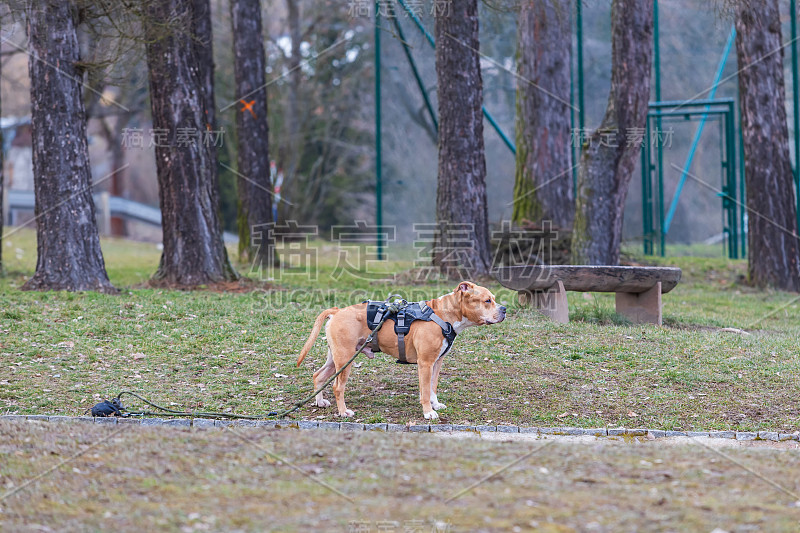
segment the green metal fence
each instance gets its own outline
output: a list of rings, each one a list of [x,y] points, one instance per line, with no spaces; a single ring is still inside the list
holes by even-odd
[[[644,254],[654,254],[656,240],[660,255],[664,257],[666,249],[666,239],[684,183],[688,177],[692,177],[707,189],[711,189],[721,198],[728,255],[732,260],[744,255],[744,242],[740,242],[739,237],[744,231],[744,204],[737,200],[737,184],[736,129],[735,98],[722,98],[684,102],[650,102],[641,163]],[[710,118],[722,120],[720,151],[720,162],[722,173],[722,183],[718,188],[703,178],[694,176],[684,167],[670,210],[665,211],[664,192],[663,143],[653,141],[653,124],[657,135],[661,130],[659,124],[671,121],[699,121],[703,124]],[[690,154],[698,145],[693,143]]]

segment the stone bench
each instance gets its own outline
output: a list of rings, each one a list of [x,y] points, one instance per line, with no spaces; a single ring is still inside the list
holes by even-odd
[[[667,267],[612,266],[583,266],[563,265],[549,266],[528,265],[503,267],[495,270],[495,277],[504,287],[518,291],[521,305],[534,305],[544,314],[556,322],[569,323],[569,317],[566,291],[591,292],[614,292],[616,296],[616,312],[635,323],[647,323],[662,324],[662,302],[661,295],[673,289],[681,278],[681,268]]]

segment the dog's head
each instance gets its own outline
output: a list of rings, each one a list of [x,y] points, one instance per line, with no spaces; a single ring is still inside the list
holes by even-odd
[[[456,295],[460,296],[461,306],[461,312],[464,318],[475,325],[481,325],[498,323],[504,320],[506,313],[506,308],[500,305],[496,302],[495,297],[487,288],[480,286],[468,281],[462,281],[454,291]]]

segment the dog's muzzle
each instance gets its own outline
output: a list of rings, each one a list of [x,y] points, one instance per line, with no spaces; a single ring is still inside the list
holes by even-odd
[[[497,323],[501,322],[505,319],[506,315],[506,307],[504,306],[499,306],[497,309],[495,316],[497,317],[493,322],[493,323]]]

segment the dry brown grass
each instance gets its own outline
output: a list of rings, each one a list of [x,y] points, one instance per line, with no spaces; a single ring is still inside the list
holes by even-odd
[[[593,444],[552,443],[453,501],[446,500],[474,482],[541,446],[544,441],[499,443],[470,439],[444,439],[432,434],[384,434],[237,428],[250,442],[228,430],[126,427],[122,431],[97,425],[0,421],[0,489],[4,494],[95,442],[101,444],[0,502],[0,531],[347,531],[358,525],[374,530],[394,523],[394,532],[416,527],[415,531],[627,531],[795,531],[800,527],[799,499],[777,489],[717,453],[699,445],[666,447],[651,443],[629,443],[599,439]],[[763,448],[724,450],[725,454],[797,495],[799,491],[800,452]],[[303,473],[269,457],[267,450],[285,459]],[[339,494],[313,481],[310,476],[334,487]]]

